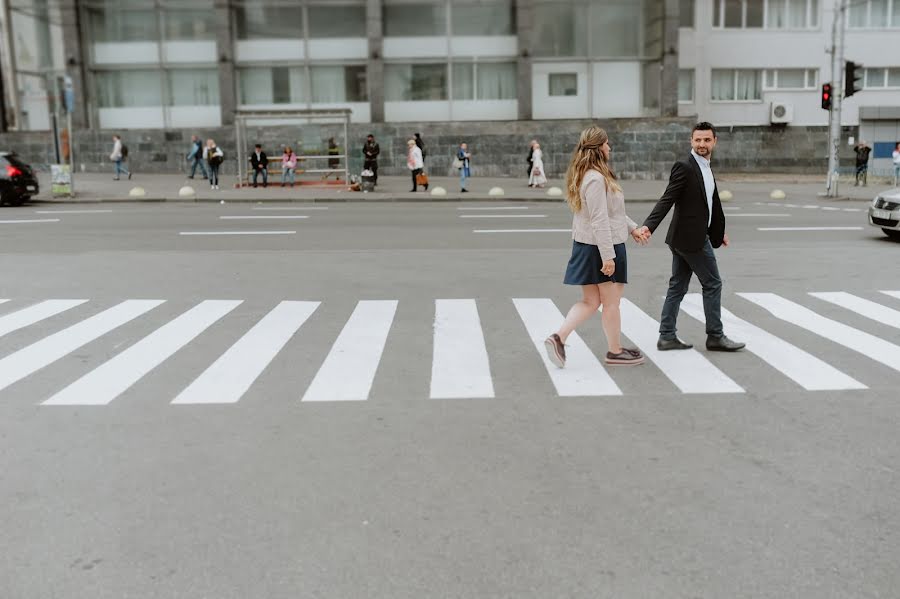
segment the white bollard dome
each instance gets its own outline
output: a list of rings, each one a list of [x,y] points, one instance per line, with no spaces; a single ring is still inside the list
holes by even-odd
[[[129,197],[142,197],[146,196],[146,192],[144,188],[138,186],[131,189],[129,193]]]
[[[776,189],[771,192],[770,197],[771,199],[780,200],[785,199],[786,195],[784,191],[777,189]]]
[[[721,200],[724,201],[728,201],[733,199],[733,195],[731,191],[727,190],[723,190],[719,195]]]
[[[502,187],[494,187],[489,190],[489,196],[504,196],[505,193]]]
[[[193,187],[189,186],[182,186],[179,191],[179,197],[195,197],[196,193]]]
[[[434,187],[431,191],[431,195],[434,196],[446,196],[447,192],[445,188],[438,186]]]
[[[553,197],[560,197],[564,194],[561,188],[556,186],[551,186],[547,191],[547,195]]]

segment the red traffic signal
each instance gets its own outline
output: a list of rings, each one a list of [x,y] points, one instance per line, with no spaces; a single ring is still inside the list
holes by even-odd
[[[832,83],[823,83],[821,90],[821,106],[823,109],[830,110],[832,105]]]

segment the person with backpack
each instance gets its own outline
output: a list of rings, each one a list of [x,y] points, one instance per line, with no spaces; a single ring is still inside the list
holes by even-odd
[[[193,179],[196,171],[199,166],[204,178],[208,179],[209,178],[203,159],[203,144],[201,139],[197,135],[192,135],[191,140],[191,148],[186,157],[186,158],[191,164],[190,174],[188,176],[189,179]]]
[[[209,166],[209,178],[212,190],[219,190],[219,180],[218,175],[220,166],[224,160],[224,152],[218,147],[213,139],[208,139],[205,147],[203,151],[203,157],[207,162]]]
[[[123,161],[127,160],[128,154],[128,147],[122,144],[120,136],[115,133],[112,138],[114,143],[113,149],[110,155],[110,160],[114,162],[115,167],[114,172],[114,180],[119,180],[122,173],[126,174],[129,181],[132,177],[132,173],[127,168],[123,166]]]

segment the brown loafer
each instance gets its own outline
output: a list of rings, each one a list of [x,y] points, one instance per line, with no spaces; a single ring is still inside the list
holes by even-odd
[[[551,362],[559,368],[564,368],[565,366],[566,358],[565,347],[558,334],[552,334],[544,342],[548,358]]]

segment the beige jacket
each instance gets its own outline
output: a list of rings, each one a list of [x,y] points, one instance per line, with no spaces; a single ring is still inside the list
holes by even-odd
[[[572,237],[577,242],[598,246],[602,260],[610,260],[615,258],[614,244],[625,243],[629,235],[638,225],[625,214],[624,196],[622,192],[609,193],[603,175],[595,170],[586,172],[580,188],[582,204],[580,211],[574,214]]]

